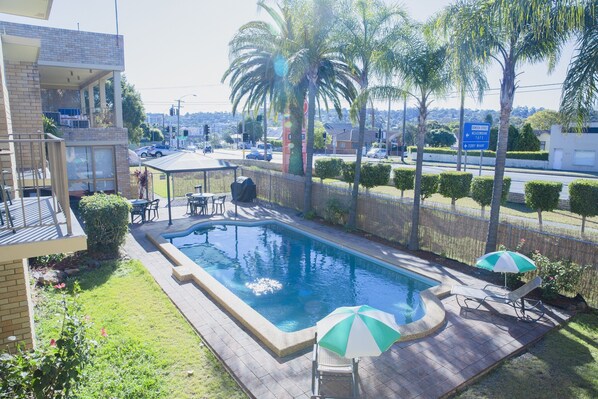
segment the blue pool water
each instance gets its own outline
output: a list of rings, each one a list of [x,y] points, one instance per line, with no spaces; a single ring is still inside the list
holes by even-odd
[[[281,330],[287,332],[297,331],[314,325],[319,320],[338,307],[366,304],[393,314],[398,324],[404,324],[420,319],[424,314],[419,292],[436,284],[397,271],[392,267],[356,254],[277,223],[269,222],[251,226],[242,226],[231,224],[213,224],[199,228],[184,236],[166,236],[175,246],[217,280]]]

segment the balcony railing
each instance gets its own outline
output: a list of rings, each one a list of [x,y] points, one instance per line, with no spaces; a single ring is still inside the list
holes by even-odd
[[[0,168],[2,175],[0,179],[0,205],[1,213],[0,234],[4,235],[7,230],[17,234],[20,230],[39,228],[66,228],[66,235],[72,235],[72,228],[66,164],[66,152],[64,140],[50,134],[34,133],[15,133],[7,139],[0,139]]]

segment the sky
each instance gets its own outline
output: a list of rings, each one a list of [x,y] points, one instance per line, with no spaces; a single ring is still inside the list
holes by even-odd
[[[133,84],[140,93],[147,112],[165,113],[176,100],[184,96],[181,113],[225,111],[231,111],[228,86],[221,83],[221,78],[229,63],[228,43],[240,26],[254,19],[268,19],[264,12],[259,12],[255,0],[116,0],[118,4],[118,20],[119,34],[124,35],[125,61],[125,73],[129,82]],[[116,33],[115,0],[54,0],[49,20],[43,21],[0,14],[0,20],[86,31],[109,33]],[[516,94],[514,105],[541,108],[557,109],[561,92],[559,84],[563,81],[574,48],[570,44],[564,51],[557,68],[550,75],[545,64],[525,65],[520,68],[518,82],[521,87]],[[452,1],[446,0],[406,0],[401,3],[415,20],[424,21]],[[466,108],[499,109],[498,90],[490,90],[481,104],[471,99],[466,99]],[[500,82],[500,69],[493,65],[487,72],[490,89],[498,89]],[[458,99],[454,97],[434,101],[432,107],[459,107]],[[546,84],[555,84],[547,88],[525,87]],[[392,109],[402,109],[402,104],[393,104]],[[387,109],[387,104],[376,104],[380,109]]]

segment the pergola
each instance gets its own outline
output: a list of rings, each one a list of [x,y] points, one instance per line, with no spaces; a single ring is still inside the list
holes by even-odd
[[[166,173],[168,210],[169,220],[169,225],[172,225],[171,212],[170,187],[170,175],[173,174],[187,172],[203,172],[204,178],[204,187],[207,187],[207,172],[211,171],[226,170],[234,169],[234,179],[236,182],[238,165],[231,164],[227,161],[210,158],[196,153],[186,152],[181,152],[166,156],[143,162],[144,166]],[[237,206],[235,202],[235,218],[237,215]]]

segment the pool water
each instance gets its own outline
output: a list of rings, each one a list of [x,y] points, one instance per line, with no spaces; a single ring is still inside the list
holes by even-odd
[[[282,331],[291,332],[314,326],[316,322],[338,307],[366,304],[393,314],[398,324],[405,324],[420,319],[424,314],[419,292],[436,284],[430,281],[399,272],[397,268],[351,252],[324,241],[278,223],[269,222],[256,225],[213,224],[199,228],[184,236],[166,236],[176,247],[217,280]]]

